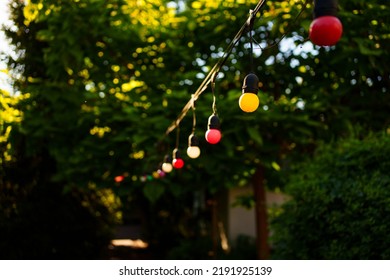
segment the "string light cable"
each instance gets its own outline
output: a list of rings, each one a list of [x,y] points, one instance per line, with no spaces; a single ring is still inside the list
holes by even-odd
[[[169,134],[174,130],[175,130],[182,120],[186,115],[192,106],[192,102],[197,100],[201,94],[205,91],[215,76],[215,74],[219,72],[222,67],[226,62],[229,56],[232,52],[234,48],[238,43],[247,29],[249,25],[253,22],[257,14],[265,3],[267,0],[260,0],[254,9],[250,11],[250,14],[246,21],[239,30],[236,34],[233,39],[228,46],[222,56],[213,67],[209,72],[193,95],[192,95],[190,100],[187,102],[178,116],[171,124],[166,130],[165,135]]]
[[[306,9],[310,1],[311,2],[314,0],[305,0],[305,1],[302,6],[302,7],[299,12],[292,21],[285,32],[280,36],[279,40],[278,40],[274,43],[263,48],[260,43],[256,41],[253,37],[251,38],[253,41],[259,48],[262,52],[267,51],[265,50],[271,49],[278,46],[289,33],[291,33],[292,29],[294,25],[302,15],[303,13]],[[309,40],[309,37],[306,37],[303,42],[305,42]]]
[[[168,127],[160,143],[173,131],[177,129],[176,146],[172,153],[172,157],[166,155],[162,164],[161,163],[155,177],[161,177],[175,169],[179,169],[184,166],[184,162],[180,155],[179,146],[179,125],[190,109],[192,109],[193,115],[193,123],[192,132],[188,139],[188,146],[187,153],[190,158],[197,158],[200,154],[199,141],[195,135],[196,120],[195,107],[195,103],[203,92],[207,89],[210,84],[213,97],[212,109],[213,113],[209,118],[208,123],[208,129],[205,135],[206,141],[212,144],[218,143],[221,138],[220,123],[217,115],[215,89],[215,81],[218,74],[237,45],[240,41],[245,32],[249,32],[250,52],[250,73],[245,78],[243,83],[242,92],[239,102],[240,108],[246,112],[252,112],[256,110],[259,104],[259,100],[257,94],[259,81],[258,77],[254,74],[253,49],[254,42],[262,52],[275,47],[279,45],[284,38],[291,32],[292,28],[306,9],[310,1],[314,1],[314,19],[310,27],[309,36],[304,41],[311,40],[313,44],[320,46],[328,46],[336,44],[342,34],[343,28],[341,23],[337,17],[337,0],[305,0],[302,5],[300,11],[295,17],[282,36],[271,45],[264,47],[253,38],[253,28],[255,19],[257,15],[266,2],[266,0],[260,0],[254,9],[249,11],[249,16],[231,41],[222,55],[216,63],[211,69],[198,88],[191,96],[190,100],[186,103],[177,117]],[[146,181],[151,175],[141,177],[141,181]]]
[[[188,143],[187,154],[190,158],[195,159],[199,157],[201,152],[199,146],[199,140],[195,134],[196,124],[195,100],[194,99],[192,95],[192,104],[191,109],[192,107],[192,112],[193,120],[192,131],[188,139]]]
[[[249,57],[250,61],[250,73],[244,79],[242,90],[242,94],[239,99],[239,106],[242,111],[249,113],[256,111],[259,106],[260,101],[257,94],[258,92],[258,87],[259,81],[258,77],[254,73],[253,49],[253,24],[254,24],[253,20],[248,24],[249,33],[250,47]]]
[[[217,113],[216,101],[215,88],[215,81],[217,76],[219,72],[215,72],[211,79],[211,88],[213,100],[212,107],[212,115],[209,117],[208,122],[207,130],[205,134],[205,138],[208,143],[213,144],[218,144],[221,139],[220,122]]]
[[[167,137],[173,130],[177,129],[176,146],[172,154],[172,166],[175,168],[182,168],[184,164],[178,148],[179,126],[181,122],[191,108],[193,113],[193,125],[192,132],[188,140],[188,149],[196,150],[196,152],[190,153],[187,152],[190,158],[196,158],[200,155],[199,143],[195,133],[196,120],[195,109],[195,103],[201,95],[208,87],[211,83],[211,89],[213,96],[213,103],[212,107],[213,113],[209,118],[208,123],[208,129],[205,136],[207,141],[212,144],[218,143],[221,135],[219,129],[220,123],[217,115],[215,89],[215,80],[218,74],[237,45],[239,43],[245,32],[249,32],[250,48],[250,73],[245,78],[243,84],[243,94],[241,95],[239,103],[242,110],[246,112],[252,112],[256,110],[259,105],[259,101],[257,96],[259,80],[254,73],[253,48],[254,43],[259,47],[262,52],[268,49],[278,46],[291,30],[294,24],[299,18],[312,0],[305,0],[299,13],[294,19],[284,34],[273,44],[263,48],[253,37],[253,26],[257,15],[266,2],[266,0],[260,0],[253,9],[249,10],[249,16],[230,42],[219,59],[209,72],[195,92],[191,96],[190,100],[186,103],[177,117],[168,127],[165,132],[163,138]],[[218,131],[219,135],[216,139],[209,141],[207,134],[211,129],[213,132]],[[169,162],[171,158],[165,155],[164,164],[168,166],[167,171],[171,168]],[[241,105],[241,99],[249,100],[245,109]],[[338,0],[321,0],[324,1],[330,1],[333,3]],[[181,162],[175,167],[174,162]],[[314,0],[315,5],[320,0]]]

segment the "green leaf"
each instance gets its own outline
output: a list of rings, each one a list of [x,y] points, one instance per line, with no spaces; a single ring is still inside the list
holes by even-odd
[[[280,171],[281,169],[281,168],[278,163],[277,164],[274,160],[271,164],[273,168],[277,171]]]
[[[259,131],[256,127],[247,126],[247,131],[251,139],[260,146],[264,145],[263,144],[263,140]]]
[[[380,49],[373,49],[372,47],[368,47],[367,44],[369,41],[365,39],[361,38],[356,38],[354,39],[358,44],[358,46],[360,51],[363,55],[372,56],[381,56],[383,53],[384,52]]]
[[[150,202],[155,203],[161,196],[164,192],[165,190],[163,185],[157,181],[147,181],[144,186],[143,191],[144,194]]]

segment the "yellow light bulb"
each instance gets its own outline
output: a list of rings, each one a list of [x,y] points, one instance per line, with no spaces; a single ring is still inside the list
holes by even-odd
[[[258,97],[257,94],[251,93],[243,93],[240,98],[239,101],[239,107],[245,112],[254,112],[258,107],[260,102]]]
[[[160,176],[158,172],[156,171],[155,170],[152,174],[153,178],[158,179]]]

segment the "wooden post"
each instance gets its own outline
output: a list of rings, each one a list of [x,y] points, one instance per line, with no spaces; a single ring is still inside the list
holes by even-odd
[[[264,260],[269,258],[268,233],[268,223],[266,203],[266,194],[264,182],[264,166],[259,165],[256,170],[252,178],[252,183],[254,192],[255,202],[255,208],[256,230],[256,235],[257,255],[258,259]]]
[[[217,257],[218,245],[218,226],[217,201],[214,196],[213,198],[208,201],[208,203],[211,209],[211,231],[212,245],[212,249],[209,253],[209,255],[214,259],[218,258]]]

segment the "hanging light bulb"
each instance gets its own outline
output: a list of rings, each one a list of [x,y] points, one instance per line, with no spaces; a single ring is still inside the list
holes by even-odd
[[[253,112],[258,108],[259,104],[259,99],[257,95],[258,91],[258,86],[259,80],[258,78],[255,74],[251,73],[244,78],[242,89],[242,94],[239,100],[239,107],[245,112]]]
[[[208,129],[206,132],[205,137],[207,142],[211,144],[216,144],[221,140],[220,123],[219,118],[217,117],[218,116],[214,114],[210,116],[208,120]]]
[[[125,177],[122,175],[118,175],[120,176],[117,176],[114,178],[115,182],[119,183],[123,181]]]
[[[180,169],[184,166],[184,162],[180,155],[180,153],[178,149],[176,147],[173,152],[173,159],[172,164],[173,168],[178,169]]]
[[[199,140],[195,134],[193,133],[189,136],[188,143],[187,154],[190,158],[194,159],[198,158],[201,152],[199,146]]]
[[[163,172],[168,173],[170,173],[173,169],[172,162],[171,164],[171,159],[169,155],[166,155],[164,159],[164,161],[161,168]]]
[[[159,169],[158,168],[157,172],[160,178],[162,178],[166,176],[166,174],[163,170]]]
[[[309,37],[312,42],[317,45],[322,46],[330,46],[334,45],[338,42],[341,37],[343,29],[342,24],[338,18],[336,17],[337,13],[337,0],[314,0],[314,19],[310,26],[309,33]]]
[[[147,177],[148,176],[144,175],[140,177],[140,181],[144,183],[147,181]]]
[[[152,177],[155,179],[159,179],[160,177],[159,173],[157,172],[159,171],[155,171],[152,173]]]

